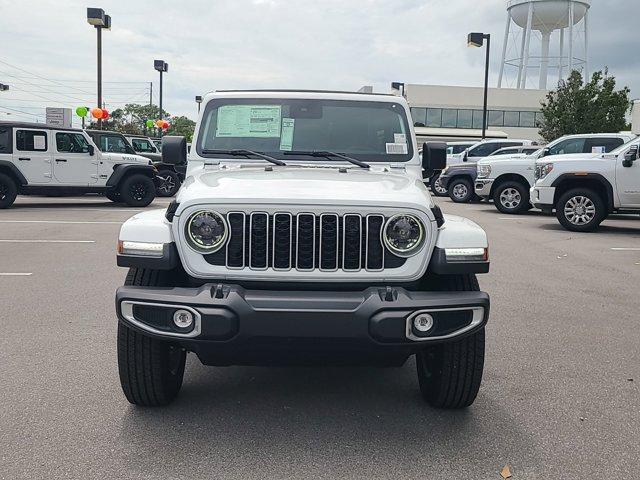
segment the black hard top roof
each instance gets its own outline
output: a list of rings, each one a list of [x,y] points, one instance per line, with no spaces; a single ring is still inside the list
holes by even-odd
[[[11,121],[0,121],[0,127],[5,126],[9,127],[22,128],[47,129],[45,130],[58,130],[67,131],[82,132],[82,129],[75,128],[71,128],[59,127],[45,124],[41,123],[25,122]]]

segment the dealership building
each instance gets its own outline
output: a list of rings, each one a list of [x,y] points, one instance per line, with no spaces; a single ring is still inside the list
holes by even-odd
[[[483,88],[434,85],[407,84],[393,93],[404,94],[410,106],[417,137],[421,140],[440,140],[449,141],[478,139],[482,138],[483,98]],[[488,92],[488,122],[487,138],[514,138],[541,141],[536,125],[541,118],[540,114],[541,102],[546,96],[548,90],[497,88],[490,88]]]

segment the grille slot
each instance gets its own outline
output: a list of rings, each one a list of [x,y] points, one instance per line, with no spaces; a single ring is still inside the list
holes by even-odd
[[[365,217],[354,213],[343,214],[327,213],[323,214],[278,212],[271,215],[265,212],[248,213],[233,211],[226,214],[229,231],[229,239],[225,248],[213,254],[203,255],[208,264],[234,269],[266,270],[270,267],[277,271],[312,271],[317,269],[328,272],[335,271],[356,272],[361,270],[372,271],[399,268],[405,264],[406,258],[398,257],[385,249],[381,236],[386,219],[383,214],[370,214]]]

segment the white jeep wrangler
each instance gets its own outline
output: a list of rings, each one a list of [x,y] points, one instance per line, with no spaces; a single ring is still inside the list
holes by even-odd
[[[6,208],[12,205],[18,195],[75,195],[85,193],[102,193],[114,201],[122,201],[130,206],[143,207],[151,203],[155,196],[154,178],[156,171],[148,159],[134,154],[107,153],[98,150],[89,135],[84,130],[59,128],[40,124],[9,122],[0,122],[0,208]]]
[[[558,220],[562,226],[571,231],[585,232],[595,230],[610,213],[640,213],[640,164],[638,151],[640,144],[639,137],[608,153],[583,157],[573,155],[559,156],[547,160],[543,158],[537,161],[535,173],[536,181],[531,191],[531,200],[534,206],[548,212],[555,209]]]
[[[530,209],[529,192],[535,181],[534,174],[536,160],[558,155],[573,155],[577,158],[583,158],[592,154],[595,158],[600,153],[609,152],[634,138],[632,134],[619,133],[568,135],[559,138],[528,156],[487,157],[477,162],[477,177],[475,181],[475,194],[486,200],[493,199],[495,207],[502,213],[511,214],[523,213]]]
[[[118,244],[117,265],[130,268],[124,285],[116,293],[119,371],[123,391],[130,402],[141,405],[164,405],[175,398],[182,384],[186,352],[194,352],[204,365],[360,364],[400,367],[414,354],[421,393],[432,406],[461,409],[474,402],[482,377],[489,296],[479,290],[476,274],[489,271],[487,235],[478,225],[464,218],[442,215],[423,183],[423,166],[428,174],[445,166],[446,144],[425,144],[420,158],[406,100],[392,95],[298,91],[225,91],[206,95],[188,159],[188,176],[169,209],[139,213],[122,225]],[[175,162],[186,158],[186,143],[182,137],[164,137],[162,152]]]

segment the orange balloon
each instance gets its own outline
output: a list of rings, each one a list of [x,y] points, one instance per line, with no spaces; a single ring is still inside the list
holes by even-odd
[[[162,120],[157,120],[155,123],[156,127],[160,128],[164,127],[163,126],[164,121]]]
[[[93,118],[97,119],[101,119],[102,117],[103,112],[102,109],[98,108],[94,108],[91,110],[91,114]]]

